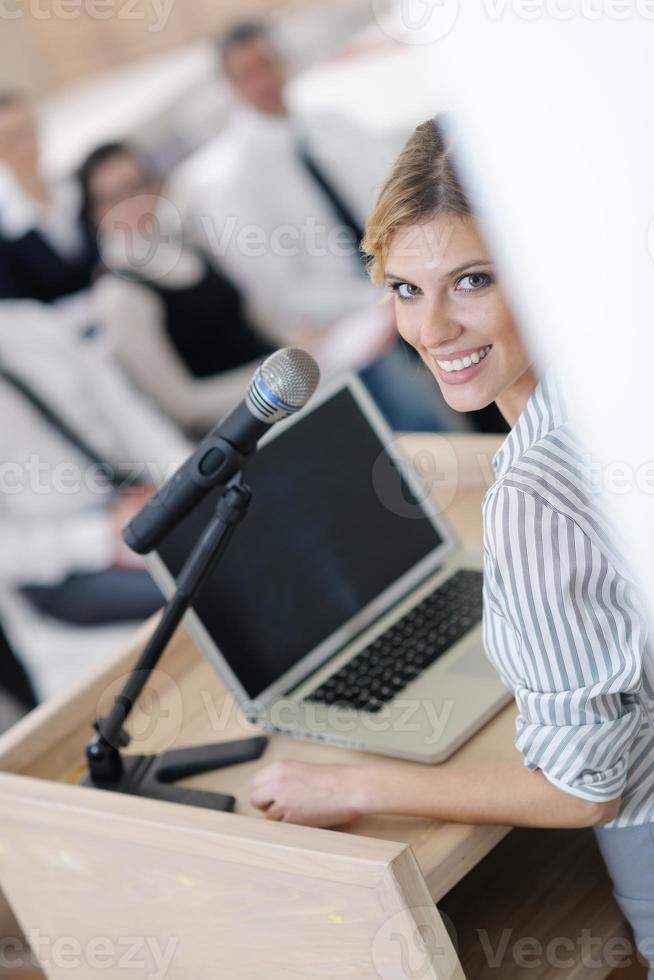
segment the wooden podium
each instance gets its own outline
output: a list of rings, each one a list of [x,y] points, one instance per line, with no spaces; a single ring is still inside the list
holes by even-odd
[[[523,831],[378,815],[362,818],[334,831],[268,821],[249,801],[249,786],[255,770],[277,758],[386,765],[385,758],[279,735],[271,736],[261,759],[186,780],[187,785],[235,794],[235,813],[224,813],[119,795],[79,786],[91,721],[107,709],[153,625],[149,623],[137,634],[131,647],[82,680],[75,689],[39,707],[0,739],[0,885],[49,980],[119,980],[130,977],[176,980],[337,980],[454,980],[491,977],[604,978],[630,953],[629,933],[611,897],[608,881],[591,831]],[[141,753],[256,734],[184,630],[180,629],[130,719],[131,751]],[[490,464],[499,436],[402,436],[404,447],[432,482],[436,500],[464,543],[481,542],[481,497],[493,474]],[[443,765],[523,764],[513,744],[515,707],[510,705]]]

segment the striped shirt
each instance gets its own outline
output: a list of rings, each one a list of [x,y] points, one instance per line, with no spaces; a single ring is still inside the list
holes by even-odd
[[[654,655],[648,640],[648,627],[639,590],[615,542],[620,540],[602,505],[580,426],[569,415],[561,388],[550,367],[546,370],[517,421],[492,460],[496,478],[484,497],[484,596],[483,633],[486,652],[505,685],[514,692],[517,708],[515,744],[529,770],[540,769],[551,783],[563,791],[598,803],[622,796],[618,817],[605,826],[625,826],[654,821]]]

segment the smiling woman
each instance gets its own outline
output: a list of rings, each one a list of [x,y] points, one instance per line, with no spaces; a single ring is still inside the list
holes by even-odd
[[[643,956],[654,962],[654,665],[641,596],[616,542],[620,540],[597,503],[588,452],[551,365],[538,370],[520,335],[483,240],[482,231],[455,174],[450,148],[440,123],[430,121],[418,127],[386,180],[363,242],[373,280],[384,283],[395,305],[399,331],[421,356],[452,409],[469,412],[495,402],[512,428],[493,460],[496,478],[483,501],[484,553],[483,632],[486,654],[517,702],[515,746],[523,756],[524,767],[321,766],[281,761],[260,771],[254,779],[252,801],[272,819],[326,826],[341,824],[362,813],[383,812],[473,823],[560,828],[592,826],[614,883],[614,895],[632,925]]]
[[[368,224],[362,248],[372,258],[368,269],[374,282],[383,283],[395,298],[398,328],[404,339],[414,347],[441,386],[442,392],[451,407],[461,412],[479,410],[495,402],[511,426],[537,382],[529,353],[525,350],[472,211],[472,207],[457,178],[444,132],[430,120],[417,128],[393,168]]]

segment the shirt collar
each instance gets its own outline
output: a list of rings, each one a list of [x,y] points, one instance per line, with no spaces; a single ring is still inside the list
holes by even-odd
[[[564,397],[559,380],[551,364],[545,370],[512,429],[492,458],[492,464],[497,478],[503,476],[529,448],[545,435],[563,424],[569,417],[569,408]]]

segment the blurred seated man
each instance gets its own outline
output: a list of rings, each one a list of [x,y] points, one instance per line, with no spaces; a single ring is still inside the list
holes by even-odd
[[[41,612],[67,623],[91,625],[142,620],[162,605],[162,599],[139,558],[122,542],[121,529],[144,504],[155,486],[163,482],[188,453],[191,445],[131,386],[111,359],[97,332],[82,339],[62,327],[63,312],[51,306],[25,301],[0,303],[0,414],[3,419],[0,509],[0,588],[6,592],[19,591]]]
[[[285,92],[287,68],[266,29],[255,22],[235,26],[220,43],[223,69],[241,104],[224,132],[184,164],[175,177],[177,198],[187,210],[194,234],[245,293],[257,314],[280,345],[298,344],[313,353],[325,374],[343,367],[357,370],[394,429],[432,430],[462,428],[463,423],[450,411],[420,362],[398,336],[390,306],[380,306],[380,293],[366,276],[359,247],[365,216],[373,206],[377,188],[397,149],[335,113],[300,119],[289,110]]]
[[[97,258],[94,240],[81,221],[79,192],[74,179],[48,183],[42,174],[36,126],[31,108],[18,96],[0,96],[0,299],[34,299],[44,302],[52,302],[78,293],[89,286]]]
[[[161,193],[158,181],[152,179],[144,160],[126,144],[112,143],[96,148],[79,170],[85,218],[97,234],[104,270],[93,288],[93,309],[115,352],[136,385],[187,431],[202,435],[245,395],[256,366],[273,349],[252,325],[239,290],[209,262],[201,251],[187,247],[182,240],[176,211]]]

